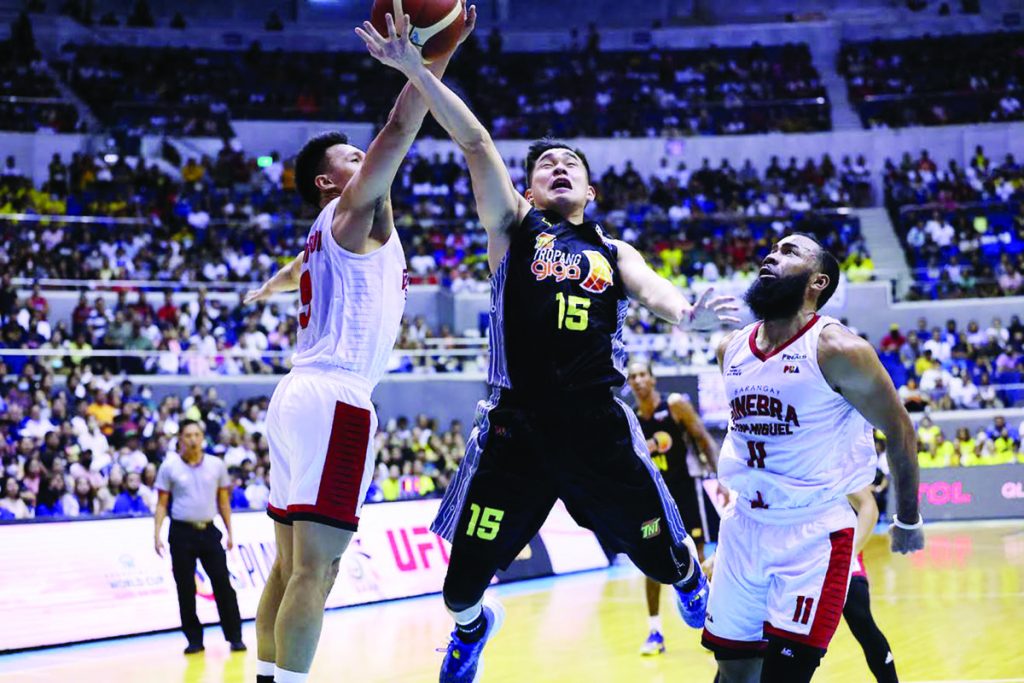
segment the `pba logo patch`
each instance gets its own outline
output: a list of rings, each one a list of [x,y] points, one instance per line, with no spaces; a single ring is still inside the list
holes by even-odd
[[[660,517],[644,522],[641,527],[642,537],[645,540],[656,537],[661,534],[660,523]]]
[[[800,371],[799,366],[793,365],[786,365],[783,369],[783,374],[799,374]]]
[[[597,251],[589,250],[584,250],[583,254],[587,257],[589,265],[589,271],[587,276],[581,285],[583,289],[596,294],[602,293],[609,287],[613,285],[613,273],[611,265],[605,256]]]

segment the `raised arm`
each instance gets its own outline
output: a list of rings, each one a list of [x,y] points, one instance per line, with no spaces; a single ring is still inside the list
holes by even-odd
[[[421,94],[434,117],[465,155],[477,204],[477,213],[489,237],[489,259],[492,270],[496,269],[508,248],[510,228],[518,224],[530,209],[529,203],[516,191],[505,165],[489,133],[461,99],[438,79],[422,62],[419,54],[410,41],[407,21],[403,32],[396,32],[393,23],[389,22],[389,36],[381,36],[370,24],[356,31],[366,44],[369,52],[377,60],[402,72]]]
[[[358,169],[346,186],[341,196],[339,207],[346,211],[336,211],[332,231],[339,244],[358,250],[372,226],[372,221],[350,219],[355,214],[380,210],[390,211],[390,189],[397,173],[420,129],[428,111],[424,98],[411,83],[407,83],[397,98],[385,124],[371,143]],[[423,68],[438,79],[443,75],[451,56],[449,55]],[[476,11],[474,6],[466,13],[466,24],[459,42],[465,40],[475,27]],[[397,17],[399,31],[408,28],[408,16]],[[388,14],[389,26],[393,27],[395,20]],[[364,26],[373,27],[368,21]]]
[[[627,295],[650,310],[661,319],[683,328],[698,331],[706,331],[725,323],[739,323],[740,319],[727,313],[738,310],[732,297],[718,297],[708,300],[713,288],[706,289],[692,306],[679,288],[652,270],[637,250],[630,244],[617,240],[613,242],[618,250],[618,263]]]
[[[887,454],[896,492],[898,525],[892,526],[892,548],[894,552],[911,553],[924,547],[924,536],[918,524],[920,519],[918,504],[919,471],[916,456],[916,439],[913,424],[897,393],[892,381],[881,364],[872,345],[837,324],[824,327],[819,340],[818,361],[826,380],[838,392],[873,425],[885,434],[888,446]]]

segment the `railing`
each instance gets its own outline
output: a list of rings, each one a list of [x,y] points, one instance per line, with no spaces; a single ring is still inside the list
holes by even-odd
[[[294,351],[245,349],[234,347],[213,353],[189,349],[172,350],[166,349],[145,350],[44,348],[0,349],[0,359],[43,359],[52,366],[57,359],[62,367],[72,367],[87,363],[92,359],[99,359],[99,363],[117,372],[127,372],[131,374],[152,374],[202,376],[225,374],[216,368],[224,368],[225,360],[268,364],[280,371],[288,369]],[[426,338],[422,343],[425,348],[395,348],[392,353],[392,372],[399,373],[407,371],[407,361],[420,366],[433,363],[442,366],[454,362],[457,369],[471,360],[486,360],[489,356],[489,341],[484,338],[463,337],[459,338]],[[681,360],[673,334],[652,334],[643,336],[643,343],[626,344],[626,352],[633,355],[643,355],[662,360]],[[710,356],[710,347],[703,335],[691,334],[686,350]],[[161,362],[166,364],[161,371]]]

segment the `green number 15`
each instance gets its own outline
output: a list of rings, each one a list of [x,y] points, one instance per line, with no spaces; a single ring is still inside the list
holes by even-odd
[[[500,523],[503,518],[504,514],[503,510],[488,507],[481,508],[476,503],[470,503],[470,510],[471,515],[467,530],[467,535],[474,536],[474,535],[482,540],[493,540],[496,536],[500,527]]]
[[[589,321],[589,315],[588,310],[591,304],[591,299],[571,295],[566,298],[560,291],[555,297],[558,304],[558,329],[566,329],[572,331],[583,331],[587,329]]]

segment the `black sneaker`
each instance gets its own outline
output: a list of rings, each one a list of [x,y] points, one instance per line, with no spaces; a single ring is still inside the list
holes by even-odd
[[[200,644],[189,644],[184,650],[184,654],[188,655],[203,652],[205,649],[204,645]]]
[[[247,651],[247,647],[243,641],[239,640],[240,641],[234,641],[230,643],[230,650],[233,652],[242,652]]]

